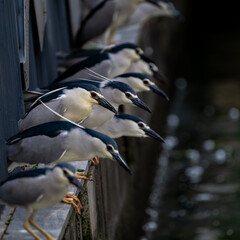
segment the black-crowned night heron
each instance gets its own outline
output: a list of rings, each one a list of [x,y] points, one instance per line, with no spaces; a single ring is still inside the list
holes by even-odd
[[[111,80],[116,81],[117,81],[125,83],[132,87],[136,92],[136,93],[141,92],[147,91],[151,91],[163,97],[168,101],[169,101],[169,99],[165,92],[158,87],[149,77],[143,74],[139,73],[127,73],[117,76],[113,79]]]
[[[108,121],[103,124],[103,125],[99,126],[96,130],[107,135],[112,138],[118,138],[123,136],[142,137],[151,137],[162,142],[164,142],[163,138],[151,129],[144,121],[144,120],[136,116],[128,114],[119,114],[117,115],[116,115]]]
[[[115,161],[127,171],[130,173],[132,172],[119,153],[117,145],[115,141],[109,137],[96,131],[76,125],[66,121],[58,121],[54,122],[50,122],[35,126],[13,136],[7,142],[7,159],[12,162],[9,166],[8,170],[11,171],[17,166],[22,166],[28,164],[35,164],[39,163],[48,164],[55,164],[61,162],[82,161],[86,161],[98,157],[108,158]]]
[[[104,43],[107,44],[108,44],[114,41],[114,36],[117,30],[123,26],[141,2],[144,2],[144,0],[115,0],[116,4],[115,9],[115,15],[113,20],[111,24],[107,30],[104,35]]]
[[[142,24],[150,19],[154,17],[163,17],[178,18],[182,15],[177,11],[172,2],[164,0],[147,0],[147,1],[140,4],[139,4],[134,12],[125,24],[124,27],[133,25],[138,24]]]
[[[70,182],[79,188],[83,188],[81,184],[78,180],[75,175],[75,168],[71,164],[67,163],[60,163],[51,168],[44,168],[34,169],[17,173],[10,176],[4,181],[0,185],[0,203],[6,204],[12,206],[17,206],[22,207],[26,209],[26,214],[24,223],[24,227],[35,239],[40,240],[41,238],[35,233],[30,229],[28,222],[34,227],[49,240],[53,240],[53,237],[46,232],[39,226],[34,222],[34,218],[38,210],[42,209],[47,208],[61,201],[67,194]],[[31,210],[32,212],[30,216]]]
[[[137,106],[149,112],[151,112],[147,105],[142,101],[138,97],[135,91],[127,84],[122,82],[114,81],[95,81],[81,80],[76,82],[82,82],[95,85],[100,89],[104,97],[117,109],[121,105],[129,104],[135,106]],[[81,122],[81,125],[88,128],[94,129],[113,117],[114,113],[107,111],[101,107],[93,106],[92,110],[88,116]],[[65,86],[69,84],[74,84],[74,82],[61,82],[57,84],[57,87],[61,87]]]
[[[167,79],[160,71],[155,62],[143,54],[140,54],[140,58],[142,59],[133,62],[132,61],[130,67],[124,72],[127,73],[136,72],[144,74],[154,78],[155,80],[164,84],[166,84],[168,80]]]
[[[102,60],[103,56],[106,56],[107,59],[107,55],[103,54],[102,56],[100,53],[106,53],[109,51],[106,49],[77,49],[70,51],[63,51],[58,54],[59,69],[65,69],[75,64],[84,59],[90,58],[89,60],[83,63],[89,68],[93,70],[95,68],[98,73],[104,76],[108,75],[108,67],[100,68],[94,67],[89,63],[94,61],[98,62],[99,61],[104,61],[100,64],[102,64],[106,61],[105,64],[107,67],[107,60],[106,60]],[[140,60],[131,61],[130,67],[120,74],[126,73],[135,72],[144,74],[153,77],[158,81],[163,83],[167,83],[167,78],[161,73],[155,62],[145,55],[141,53],[142,51],[137,50]],[[82,72],[80,76],[84,78],[89,78],[89,71]],[[93,59],[95,54],[96,60]],[[110,77],[112,78],[117,76],[117,75]],[[63,75],[61,78],[65,76]]]
[[[103,0],[98,4],[93,7],[88,14],[83,20],[82,22],[76,38],[76,45],[81,46],[87,42],[101,36],[102,34],[104,35],[103,40],[105,45],[112,42],[116,31],[121,27],[122,27],[132,14],[138,5],[145,0]]]
[[[75,42],[76,46],[80,47],[90,40],[93,40],[103,34],[111,24],[114,18],[115,12],[116,3],[115,0],[106,0],[102,1],[93,8],[83,20],[81,24],[80,28],[77,34]]]
[[[19,127],[20,131],[24,130],[30,127],[35,126],[39,124],[52,121],[63,120],[62,116],[70,120],[75,122],[79,122],[87,116],[91,112],[93,105],[97,104],[102,106],[107,109],[116,113],[116,109],[106,100],[99,89],[93,85],[89,84],[77,83],[73,85],[69,85],[64,87],[47,93],[37,99],[31,106],[27,113],[23,118],[19,120]],[[54,111],[61,115],[54,114],[51,110]],[[46,108],[49,107],[50,109]]]
[[[87,68],[104,76],[110,78],[112,78],[125,72],[130,66],[132,62],[140,59],[140,56],[143,52],[141,48],[134,44],[130,43],[124,43],[109,48],[91,56],[86,59],[75,64],[70,67],[64,72],[57,77],[54,82],[66,81],[70,81],[79,77],[84,78],[89,78],[89,70],[85,69]]]

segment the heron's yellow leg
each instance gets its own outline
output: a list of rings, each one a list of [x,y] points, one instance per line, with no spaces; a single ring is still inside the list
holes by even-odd
[[[27,210],[25,219],[24,224],[25,225],[23,225],[26,230],[37,240],[42,240],[38,235],[31,230],[28,224],[28,215],[29,211]]]
[[[34,218],[37,212],[37,210],[34,210],[28,220],[29,220],[29,223],[43,234],[47,239],[48,240],[55,240],[53,237],[46,232],[38,225],[34,222]]]

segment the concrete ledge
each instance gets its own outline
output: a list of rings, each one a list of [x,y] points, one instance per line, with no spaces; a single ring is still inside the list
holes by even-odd
[[[73,231],[67,231],[66,228],[74,224],[78,224],[81,225],[81,217],[76,214],[71,214],[75,211],[71,205],[62,203],[59,203],[48,209],[41,210],[36,214],[35,222],[56,239],[63,239],[65,232],[66,230],[66,238],[72,240],[77,239],[81,239],[81,231],[75,231],[77,229],[81,229],[81,227],[72,226],[75,230]],[[11,221],[9,225],[5,225],[6,218],[0,222],[1,226],[0,229],[6,228],[6,232],[1,239],[6,240],[16,240],[14,239],[23,240],[32,240],[33,238],[23,227],[24,220],[25,214],[25,209],[20,208],[16,208]],[[89,168],[89,161],[82,161],[80,162],[71,162],[77,169],[83,169],[86,174]],[[71,185],[68,192],[78,196],[79,192],[77,188]],[[39,236],[45,239],[38,231],[32,228]],[[7,207],[5,211],[9,212],[12,208]],[[70,222],[70,218],[74,218],[74,220]],[[81,180],[83,185],[84,181]]]

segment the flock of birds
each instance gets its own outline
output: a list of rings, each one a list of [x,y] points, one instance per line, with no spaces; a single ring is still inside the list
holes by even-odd
[[[62,51],[57,54],[58,61],[61,72],[51,85],[44,88],[25,92],[26,114],[19,121],[19,133],[7,140],[7,156],[9,163],[8,172],[12,171],[19,166],[42,164],[55,166],[21,171],[11,175],[0,184],[0,203],[27,208],[24,227],[35,239],[42,239],[28,226],[28,222],[49,240],[54,239],[34,222],[34,216],[39,209],[46,208],[62,200],[75,206],[74,201],[80,202],[77,197],[67,193],[70,182],[79,188],[83,188],[78,179],[84,179],[89,180],[86,175],[75,172],[75,168],[68,162],[91,160],[93,164],[98,164],[100,158],[107,158],[116,162],[129,173],[132,174],[131,169],[119,153],[117,145],[113,139],[124,136],[145,137],[151,137],[164,143],[164,139],[151,129],[144,120],[136,116],[119,112],[119,105],[129,105],[136,106],[146,111],[151,112],[148,106],[138,97],[137,92],[151,91],[159,95],[168,101],[168,96],[154,83],[153,78],[158,83],[165,83],[166,79],[152,60],[145,56],[143,50],[133,43],[114,44],[98,49],[86,49],[87,44],[94,39],[104,35],[103,41],[109,43],[117,30],[124,25],[129,25],[137,23],[142,23],[154,16],[179,16],[178,12],[168,0],[149,0],[145,1],[135,0],[104,0],[99,3],[95,1],[88,1],[91,10],[82,22],[81,26],[76,38],[76,43],[80,48],[69,51]]]

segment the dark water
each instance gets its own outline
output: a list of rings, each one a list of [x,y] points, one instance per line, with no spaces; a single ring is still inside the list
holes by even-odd
[[[239,122],[240,116],[240,47],[239,43],[240,38],[238,34],[223,35],[219,34],[210,34],[203,41],[201,47],[202,52],[198,50],[198,55],[192,59],[193,63],[189,65],[192,69],[186,75],[186,79],[179,79],[175,80],[176,91],[173,108],[167,119],[168,124],[167,143],[165,148],[159,157],[159,168],[156,175],[152,193],[149,199],[149,205],[146,211],[147,219],[143,227],[145,234],[139,239],[144,240],[240,240],[240,126]]]
[[[200,90],[202,85],[189,85],[182,93],[185,97],[180,104],[179,102],[175,112],[168,116],[168,122],[175,130],[166,138],[169,147],[160,157],[160,170],[158,180],[154,187],[152,200],[149,207],[146,211],[149,216],[149,220],[143,227],[146,233],[146,235],[140,239],[165,240],[176,239],[197,240],[240,239],[240,140],[239,116],[240,98],[239,92],[240,86],[237,80],[231,80],[210,83],[205,91],[204,98]],[[154,190],[156,199],[154,204]],[[160,193],[165,189],[163,195]],[[161,195],[156,196],[157,192]]]
[[[237,90],[240,86],[238,82],[233,80],[209,84],[205,93],[207,98],[211,95],[211,100],[207,102],[197,100],[201,95],[199,92],[199,85],[194,87],[190,85],[187,90],[189,94],[183,102],[177,113],[179,121],[175,136],[177,144],[173,149],[169,157],[168,180],[163,198],[158,211],[158,229],[153,234],[151,239],[193,239],[200,240],[231,239],[240,239],[240,231],[239,227],[240,221],[240,152],[239,109],[239,95]],[[226,95],[226,91],[233,94],[229,94],[227,101],[223,101],[222,96]]]

